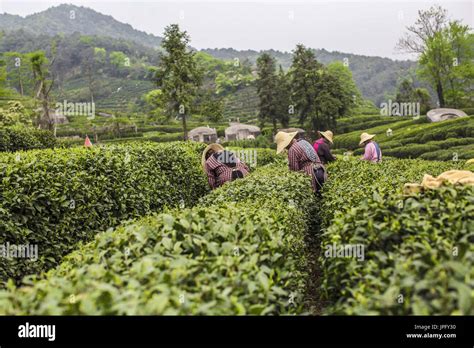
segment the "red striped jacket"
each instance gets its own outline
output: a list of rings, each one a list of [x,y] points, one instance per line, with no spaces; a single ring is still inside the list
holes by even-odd
[[[315,175],[313,168],[314,163],[321,163],[316,153],[316,161],[312,161],[309,156],[300,143],[300,142],[305,140],[300,140],[291,145],[288,151],[288,155],[289,169],[293,171],[301,171],[311,176],[312,180],[312,185],[313,191],[317,191],[317,183]],[[311,150],[315,151],[310,144]]]
[[[215,189],[221,186],[227,182],[232,181],[232,173],[233,169],[240,170],[245,177],[249,172],[249,168],[244,163],[237,159],[237,162],[235,168],[232,168],[218,161],[214,156],[210,156],[206,161],[205,169],[207,174],[209,186],[213,189]]]

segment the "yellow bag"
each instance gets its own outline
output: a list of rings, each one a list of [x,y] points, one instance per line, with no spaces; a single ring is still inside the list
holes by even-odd
[[[437,177],[434,177],[428,174],[425,174],[421,183],[422,184],[412,183],[408,183],[404,185],[403,191],[405,195],[410,195],[415,194],[427,189],[431,189],[438,188],[446,183],[449,183],[455,185],[474,185],[474,174],[472,171],[464,170],[451,170],[445,172],[441,174]]]

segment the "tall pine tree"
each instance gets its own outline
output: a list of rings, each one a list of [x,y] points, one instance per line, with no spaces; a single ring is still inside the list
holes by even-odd
[[[163,107],[168,117],[172,117],[181,118],[182,122],[184,139],[187,140],[187,128],[186,119],[191,113],[191,108],[201,82],[201,74],[196,64],[194,57],[195,53],[188,48],[190,38],[186,31],[180,31],[178,24],[173,24],[166,27],[163,40],[161,46],[164,50],[158,67],[154,71],[154,79],[158,87],[162,90],[161,99],[164,103]]]
[[[317,61],[313,52],[302,44],[298,44],[293,52],[293,59],[290,71],[291,85],[292,93],[291,97],[298,115],[300,124],[304,124],[309,119],[315,117],[316,113],[316,107],[315,100],[317,96],[317,88],[320,78],[319,70],[322,70],[322,65]]]
[[[257,71],[258,75],[257,82],[257,91],[259,98],[259,112],[258,116],[262,125],[268,120],[272,123],[274,133],[276,133],[278,120],[277,105],[277,80],[275,64],[275,59],[267,53],[263,53],[257,60]]]
[[[291,87],[287,75],[284,71],[280,64],[277,79],[277,87],[276,91],[277,97],[277,112],[280,122],[286,129],[289,125],[291,115],[293,111],[290,100],[291,94]]]

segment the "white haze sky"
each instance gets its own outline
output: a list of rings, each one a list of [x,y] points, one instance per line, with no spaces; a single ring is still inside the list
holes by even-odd
[[[178,23],[191,35],[191,45],[199,49],[206,48],[226,48],[230,47],[241,50],[248,49],[258,50],[271,48],[283,51],[291,51],[298,42],[313,48],[322,48],[332,51],[387,57],[394,59],[414,59],[415,57],[397,52],[394,47],[404,32],[406,26],[411,24],[417,19],[417,11],[438,4],[447,9],[450,18],[460,20],[474,28],[474,0],[408,1],[404,0],[324,1],[315,0],[295,1],[274,0],[206,1],[199,0],[178,1],[148,0],[137,1],[107,0],[98,1],[76,0],[57,1],[7,0],[0,0],[0,13],[7,13],[25,16],[65,2],[76,5],[89,7],[101,13],[109,15],[122,22],[128,23],[137,29],[160,36],[165,26],[172,23]]]

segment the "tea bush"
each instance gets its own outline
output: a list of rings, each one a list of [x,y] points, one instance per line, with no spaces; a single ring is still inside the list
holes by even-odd
[[[338,215],[323,237],[324,241],[323,250],[334,242],[339,245],[360,244],[364,246],[364,261],[348,257],[324,258],[324,282],[326,291],[336,300],[330,311],[336,314],[429,315],[452,315],[459,314],[470,315],[474,314],[474,235],[474,186],[461,188],[449,187],[430,191],[418,197],[407,198],[400,195],[380,196],[376,194],[362,204],[343,215]]]
[[[419,182],[425,173],[437,175],[446,170],[463,168],[465,162],[431,162],[419,160],[399,160],[391,159],[376,165],[358,161],[339,161],[329,166],[330,178],[323,189],[323,199],[318,203],[321,227],[321,251],[319,259],[322,269],[322,280],[321,290],[324,299],[332,303],[325,311],[332,314],[472,314],[472,304],[474,300],[467,289],[473,289],[474,250],[473,245],[473,208],[474,197],[472,188],[458,189],[448,188],[428,193],[421,197],[409,198],[401,196],[401,188],[405,182]],[[323,253],[331,246],[342,246],[347,245],[364,245],[365,254],[363,262],[354,258],[328,257]],[[454,246],[460,250],[455,258],[452,253]],[[403,303],[398,303],[399,295],[403,295]],[[462,274],[465,266],[468,271]]]
[[[39,245],[39,259],[35,261],[17,258],[0,258],[0,279],[5,280],[10,277],[18,280],[26,274],[36,273],[56,265],[63,255],[71,251],[77,242],[90,240],[96,232],[118,224],[123,220],[134,218],[162,209],[166,206],[192,205],[208,191],[207,183],[202,172],[199,155],[203,148],[202,144],[193,143],[143,144],[139,145],[47,150],[22,152],[0,155],[0,170],[2,199],[0,203],[0,243]]]
[[[384,146],[383,153],[385,155],[400,158],[415,158],[419,156],[424,153],[435,151],[439,149],[439,145],[419,144],[409,144],[411,145],[406,145],[399,147],[395,147],[387,150]]]
[[[453,162],[443,162],[403,159],[386,159],[381,163],[375,164],[362,161],[352,157],[348,157],[347,160],[339,160],[328,165],[329,179],[323,190],[323,199],[319,201],[318,213],[323,220],[321,225],[325,227],[329,226],[334,215],[338,211],[343,212],[347,211],[361,204],[364,199],[371,197],[372,193],[376,192],[381,195],[394,193],[403,186],[404,183],[411,182],[420,182],[424,174],[426,173],[436,176],[447,170],[454,169],[462,169],[465,161]]]
[[[383,154],[399,158],[420,158],[430,160],[437,160],[439,161],[452,160],[454,153],[457,153],[459,159],[470,159],[470,150],[474,143],[474,138],[469,137],[467,138],[450,138],[443,140],[429,141],[424,144],[417,144],[420,140],[414,140],[410,138],[407,140],[403,139],[385,142],[380,143]],[[359,148],[353,151],[354,155],[362,155],[364,151],[364,148]]]
[[[57,269],[49,271],[45,279],[26,278],[27,286],[16,288],[11,282],[6,291],[0,291],[0,314],[97,314],[101,315],[194,314],[219,315],[248,314],[280,314],[301,312],[303,303],[300,296],[306,275],[303,238],[308,226],[306,219],[307,207],[313,204],[314,197],[307,176],[290,172],[282,165],[273,165],[258,170],[244,179],[226,184],[201,200],[198,206],[191,209],[173,210],[98,234],[93,241],[68,255]]]
[[[279,155],[276,154],[276,150],[264,148],[249,148],[229,147],[225,148],[233,152],[244,162],[252,168],[264,166],[268,164],[275,163],[284,163],[286,160],[286,156],[281,154]]]
[[[427,123],[426,118],[421,118],[417,120],[399,121],[395,120],[395,122],[371,128],[363,128],[365,132],[377,135],[375,139],[381,147],[383,153],[392,156],[400,158],[405,158],[409,157],[413,158],[421,156],[427,153],[434,152],[463,144],[469,146],[474,133],[474,117],[463,117],[456,119],[432,123]],[[362,130],[342,134],[336,134],[334,147],[352,150],[358,155],[363,151],[358,144]],[[390,128],[394,132],[389,137],[386,132]],[[440,160],[437,157],[432,159]]]
[[[459,159],[467,159],[474,158],[474,144],[469,145],[459,146],[452,147],[444,150],[439,150],[423,154],[419,157],[426,160],[444,160],[446,161],[451,160],[451,161],[457,157]]]
[[[19,127],[7,127],[0,129],[0,151],[7,152],[12,152],[20,150],[40,149],[53,148],[59,145],[52,132],[33,128]]]

